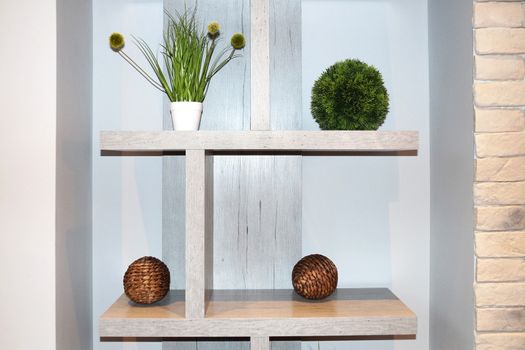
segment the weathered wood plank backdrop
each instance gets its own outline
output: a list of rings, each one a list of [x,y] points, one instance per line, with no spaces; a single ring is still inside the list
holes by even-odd
[[[301,156],[261,156],[253,157],[219,156],[214,159],[214,207],[213,288],[223,289],[290,288],[291,269],[301,254],[301,219],[302,174]],[[237,30],[246,34],[248,41],[242,57],[229,64],[213,81],[205,103],[201,128],[207,130],[250,130],[250,100],[250,62],[250,0],[198,0],[198,15],[203,24],[216,19],[222,24],[223,45],[228,45],[230,36]],[[272,129],[301,129],[301,0],[269,0],[270,25],[270,59],[268,63],[270,75],[270,124]],[[183,289],[185,277],[184,256],[184,194],[184,157],[164,157],[163,170],[163,257],[172,272],[172,289]],[[249,350],[249,341],[225,342],[166,342],[163,346],[164,350],[187,350],[192,349],[209,350]],[[168,11],[183,10],[185,3],[192,7],[194,0],[165,0],[165,7]],[[272,350],[296,350],[300,348],[300,342],[273,342]],[[165,115],[165,129],[172,129],[168,111]]]

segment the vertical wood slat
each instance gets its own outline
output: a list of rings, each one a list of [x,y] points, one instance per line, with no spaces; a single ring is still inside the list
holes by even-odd
[[[251,0],[251,92],[251,130],[270,130],[270,44],[269,37],[270,33],[269,26],[269,0]]]
[[[270,122],[271,130],[301,130],[303,109],[302,98],[302,25],[302,0],[270,0],[270,7],[271,11],[270,22],[270,88]]]
[[[215,159],[214,170],[215,203],[213,283],[216,288],[289,288],[291,268],[301,254],[301,157],[250,157],[222,156]],[[288,33],[300,39],[300,0],[262,2],[265,11],[260,10],[261,0],[199,0],[199,18],[205,23],[212,20],[220,21],[228,38],[232,31],[242,31],[247,35],[248,43],[240,58],[228,65],[213,81],[205,105],[201,127],[204,130],[247,130],[250,122],[253,130],[301,129],[301,91],[300,86],[301,64],[300,40],[295,40],[290,45]],[[163,252],[171,269],[180,269],[182,252],[180,245],[184,235],[183,183],[179,178],[184,175],[184,164],[178,160],[165,163],[164,175],[168,177],[163,190],[164,202],[168,204],[163,210],[166,224],[163,231],[164,241]],[[163,342],[163,350],[249,350],[250,341],[200,341],[196,342]],[[196,0],[164,0],[165,8],[171,11],[184,9],[184,5],[192,6]],[[300,342],[271,342],[272,348],[281,350],[300,349]],[[256,26],[253,22],[264,13],[263,24]],[[261,121],[257,114],[264,116],[263,126],[255,127],[255,121]],[[263,88],[250,82],[253,77],[263,83]],[[269,26],[276,26],[276,39],[272,35]],[[251,32],[254,27],[262,29],[263,33]],[[178,270],[175,280],[183,277]],[[265,55],[255,54],[262,48]],[[264,60],[251,59],[252,54]],[[278,90],[270,91],[270,86],[275,86]],[[176,280],[171,286],[180,287]],[[251,50],[252,44],[260,49]],[[252,108],[251,103],[261,105]],[[268,15],[271,9],[273,19]]]
[[[302,130],[302,47],[301,32],[302,28],[301,7],[301,0],[269,0],[270,14],[269,18],[270,58],[268,63],[270,71],[270,130]],[[273,262],[275,279],[274,288],[290,288],[290,279],[291,269],[296,261],[301,257],[302,249],[302,156],[275,156],[273,160],[276,193],[274,198],[276,214],[275,219],[274,253]],[[301,350],[301,341],[277,341],[271,342],[271,350]],[[287,174],[283,176],[278,174]]]
[[[211,155],[207,155],[205,150],[186,150],[186,157],[186,318],[190,319],[203,318],[205,314],[206,290],[210,288],[210,271],[205,268],[210,265],[210,256],[208,256],[210,243],[206,242],[212,241],[213,219],[213,204],[212,197],[213,187],[211,182],[213,178],[213,164]]]
[[[210,299],[213,288],[213,251],[214,241],[213,236],[214,228],[214,159],[213,155],[207,153],[205,156],[205,216],[205,247],[204,251],[205,257],[205,271],[204,275],[205,281],[205,303],[204,307],[206,308],[206,304]]]
[[[271,349],[269,337],[251,337],[250,350],[269,350]]]

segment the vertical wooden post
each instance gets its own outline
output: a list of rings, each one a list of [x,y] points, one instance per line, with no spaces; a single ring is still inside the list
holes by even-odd
[[[206,150],[186,150],[186,157],[186,319],[203,318],[205,314],[206,290],[212,288],[211,254],[213,223],[213,184],[213,169],[212,156],[206,154]]]
[[[251,337],[251,341],[250,350],[269,350],[271,349],[269,337],[259,336],[255,337]]]
[[[214,157],[210,152],[206,152],[205,157],[205,247],[204,251],[205,259],[205,269],[204,273],[205,283],[205,299],[204,312],[205,314],[206,304],[210,299],[213,288],[213,247],[214,237],[213,239],[214,227],[213,221],[214,215]]]
[[[269,36],[270,32],[269,27],[269,0],[251,0],[251,130],[270,130],[270,61]]]

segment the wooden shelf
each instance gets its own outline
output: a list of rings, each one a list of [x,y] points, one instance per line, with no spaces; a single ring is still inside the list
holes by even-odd
[[[205,338],[216,337],[250,337],[253,346],[268,350],[268,337],[361,337],[414,336],[418,327],[415,314],[387,289],[340,289],[331,297],[322,301],[308,301],[299,297],[291,290],[249,290],[239,291],[211,290],[211,251],[213,239],[213,155],[229,154],[294,153],[327,155],[353,153],[372,155],[387,153],[394,155],[416,155],[418,147],[418,133],[410,131],[394,132],[360,131],[241,131],[154,132],[108,131],[101,133],[101,151],[160,154],[185,153],[186,175],[186,291],[173,291],[161,302],[152,306],[143,306],[132,303],[123,294],[102,316],[99,324],[101,337]]]
[[[173,291],[162,301],[152,306],[143,306],[132,303],[124,294],[102,315],[100,322],[100,337],[254,337],[258,336],[271,337],[315,337],[416,335],[417,323],[415,314],[409,309],[388,289],[339,289],[331,297],[321,301],[308,301],[298,296],[291,290],[214,290],[206,306],[205,318],[185,319],[184,291]]]
[[[298,152],[303,154],[325,152],[331,153],[350,152],[414,152],[407,155],[415,155],[418,148],[418,132],[414,131],[176,131],[161,131],[157,132],[137,131],[101,131],[101,151],[158,152],[184,152],[190,149],[232,153],[255,152]]]

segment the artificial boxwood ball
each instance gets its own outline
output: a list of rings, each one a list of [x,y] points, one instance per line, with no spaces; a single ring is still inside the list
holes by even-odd
[[[333,64],[323,73],[314,84],[312,91],[311,112],[321,129],[326,130],[376,130],[383,124],[389,109],[389,97],[380,72],[374,67],[355,59],[350,59]]]

